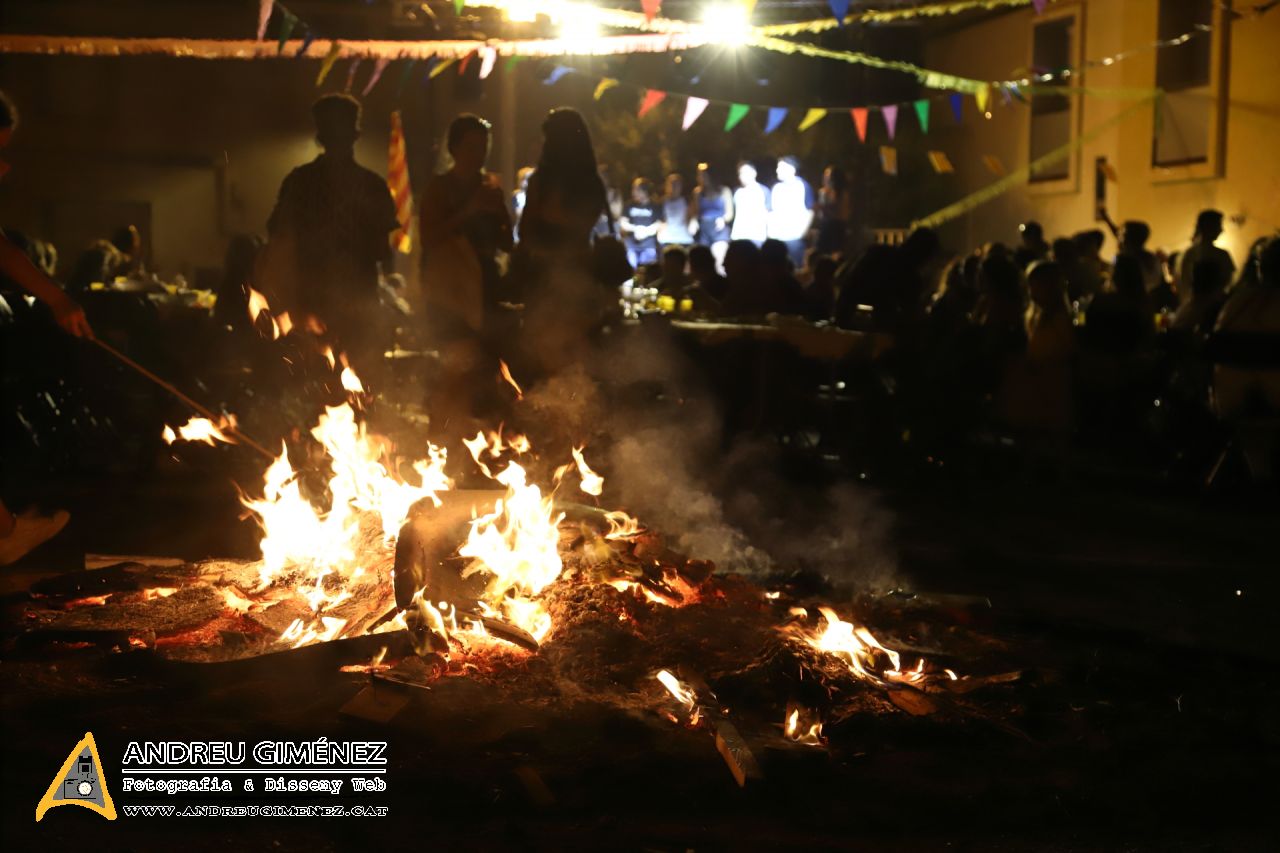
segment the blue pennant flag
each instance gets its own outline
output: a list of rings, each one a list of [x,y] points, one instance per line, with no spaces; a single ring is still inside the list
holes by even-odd
[[[300,57],[305,55],[313,42],[315,38],[315,34],[308,26],[304,33],[301,44],[295,54],[295,57]]]
[[[788,112],[788,108],[784,107],[771,107],[768,111],[764,133],[769,134],[778,128],[784,120]]]
[[[850,5],[850,0],[828,0],[828,4],[831,10],[833,15],[840,26],[843,26],[844,18],[847,16]]]
[[[955,119],[957,123],[962,123],[962,118],[963,96],[961,93],[955,93],[950,96],[950,103]]]
[[[557,65],[552,70],[544,81],[544,85],[552,85],[556,83],[565,76],[575,70],[565,65]]]

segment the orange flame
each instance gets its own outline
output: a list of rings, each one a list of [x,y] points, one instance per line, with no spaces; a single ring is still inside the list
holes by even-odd
[[[216,424],[208,418],[194,417],[178,428],[176,434],[172,427],[166,425],[162,432],[162,438],[167,444],[172,444],[179,440],[204,443],[213,446],[218,442],[235,445],[235,439],[223,431],[227,429],[234,429],[236,422],[234,416],[223,416]]]
[[[500,360],[500,373],[502,377],[515,391],[517,396],[517,400],[523,400],[523,392],[520,386],[513,377],[508,366],[505,361]]]

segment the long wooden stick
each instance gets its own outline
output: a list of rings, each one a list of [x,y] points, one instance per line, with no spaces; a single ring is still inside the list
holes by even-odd
[[[218,423],[222,418],[143,366],[98,338],[93,338],[93,342],[127,366],[164,389],[193,409],[213,422]],[[218,428],[235,437],[241,442],[269,459],[274,459],[276,455],[234,426],[229,424]]]

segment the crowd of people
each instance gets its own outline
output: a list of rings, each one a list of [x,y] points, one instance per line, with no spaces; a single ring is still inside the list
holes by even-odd
[[[484,402],[476,398],[499,358],[516,363],[533,380],[588,357],[591,335],[618,316],[620,287],[642,285],[696,315],[730,318],[800,317],[815,324],[884,333],[894,344],[877,366],[877,382],[894,389],[895,425],[939,449],[991,427],[1047,447],[1061,447],[1073,439],[1150,435],[1141,426],[1163,400],[1181,416],[1172,439],[1178,451],[1221,443],[1211,425],[1262,423],[1263,438],[1246,449],[1269,472],[1280,399],[1280,239],[1259,240],[1239,266],[1215,243],[1224,228],[1220,211],[1201,212],[1188,247],[1169,255],[1148,249],[1151,229],[1141,221],[1105,222],[1119,248],[1105,259],[1106,233],[1099,229],[1049,239],[1037,222],[1026,222],[1011,243],[991,243],[965,255],[948,254],[936,232],[918,228],[897,245],[858,246],[850,231],[852,192],[840,168],[827,167],[816,192],[789,155],[769,164],[739,162],[732,185],[705,163],[698,166],[689,192],[684,175],[672,173],[660,183],[637,176],[624,197],[597,159],[586,123],[577,111],[560,107],[543,121],[543,149],[537,164],[520,170],[510,195],[486,166],[494,130],[485,119],[466,113],[450,123],[444,143],[448,167],[420,182],[418,234],[421,258],[411,323],[440,357],[432,403],[433,423],[458,436],[472,431]],[[263,241],[248,235],[233,240],[215,315],[229,324],[244,323],[250,285],[372,372],[395,334],[386,312],[388,300],[404,315],[403,277],[394,276],[391,235],[403,227],[384,178],[355,160],[362,110],[354,97],[334,94],[316,100],[312,113],[322,154],[285,177]],[[138,229],[127,227],[83,252],[64,288],[53,280],[52,247],[34,240],[0,239],[4,278],[47,304],[64,329],[81,337],[93,334],[73,296],[95,282],[139,271],[142,254]],[[17,109],[0,97],[0,140],[6,144],[17,125]],[[0,505],[0,543],[24,524]],[[22,540],[46,535],[52,522]],[[762,183],[762,164],[775,180]]]

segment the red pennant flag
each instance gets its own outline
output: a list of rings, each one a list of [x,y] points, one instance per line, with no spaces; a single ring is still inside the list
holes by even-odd
[[[647,89],[640,104],[638,112],[638,117],[642,117],[663,101],[667,93],[664,91],[653,89]]]
[[[475,54],[475,50],[464,56],[461,60],[458,67],[458,73],[460,77],[465,74],[470,61]]]
[[[852,108],[851,113],[852,119],[856,127],[860,142],[865,142],[866,136],[868,109],[864,107],[862,108]]]
[[[661,0],[641,0],[642,8],[647,22],[653,20],[657,15],[661,6]]]
[[[392,244],[402,253],[408,254],[412,249],[410,225],[412,218],[412,200],[407,163],[406,150],[401,119],[399,111],[392,111],[391,116],[391,129],[389,143],[388,184],[395,203],[397,219],[401,226],[392,235]]]

